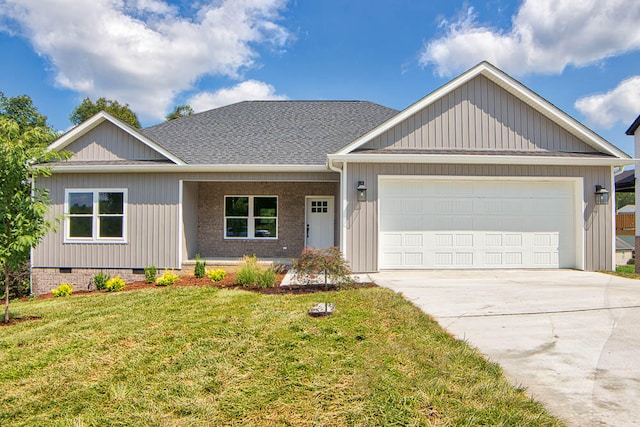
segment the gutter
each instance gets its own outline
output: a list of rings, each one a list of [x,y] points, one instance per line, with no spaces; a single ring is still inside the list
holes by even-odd
[[[479,164],[510,165],[548,165],[571,166],[610,166],[621,167],[634,164],[640,159],[612,157],[569,157],[547,156],[523,156],[503,155],[427,154],[361,154],[354,153],[342,155],[329,155],[329,161],[340,161],[358,163],[391,163],[432,164]]]
[[[52,166],[52,171],[58,173],[102,173],[125,172],[134,172],[151,173],[155,172],[166,173],[189,172],[197,173],[212,172],[328,172],[327,165],[293,165],[285,164],[281,165],[265,164],[239,164],[217,165],[190,165],[164,164],[160,165],[156,164],[152,165],[131,164],[127,165],[119,164],[94,164],[90,165],[84,164],[74,165],[72,161],[67,163]]]

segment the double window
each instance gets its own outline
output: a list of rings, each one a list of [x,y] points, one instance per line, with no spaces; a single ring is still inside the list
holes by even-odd
[[[277,210],[278,210],[277,196],[225,196],[225,238],[256,239],[274,239],[278,237]]]
[[[107,189],[77,190],[65,191],[65,208],[66,242],[82,242],[121,243],[125,241],[126,224],[125,219],[125,208],[127,201],[127,191],[123,189]]]

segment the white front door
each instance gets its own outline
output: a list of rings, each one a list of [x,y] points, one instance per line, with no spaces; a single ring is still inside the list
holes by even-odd
[[[334,246],[334,199],[330,196],[323,196],[315,197],[307,196],[306,201],[305,247],[321,249]]]

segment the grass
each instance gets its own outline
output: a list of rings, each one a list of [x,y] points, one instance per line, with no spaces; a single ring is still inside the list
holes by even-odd
[[[600,271],[604,273],[622,277],[633,279],[640,279],[640,274],[635,273],[635,265],[625,265],[623,266],[617,266],[615,271]]]
[[[110,294],[92,295],[11,303],[13,317],[42,316],[36,320],[23,321],[0,329],[0,425],[99,426],[103,425],[172,426],[225,425],[305,426],[523,426],[561,425],[542,406],[506,381],[499,366],[489,362],[463,342],[456,341],[427,316],[391,291],[379,288],[356,289],[326,294],[292,295],[265,295],[236,290],[221,290],[211,287],[171,287]],[[337,311],[329,318],[310,318],[305,311],[327,297],[337,305]]]

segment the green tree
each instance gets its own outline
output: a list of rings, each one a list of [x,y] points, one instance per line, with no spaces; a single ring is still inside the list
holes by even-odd
[[[130,108],[128,104],[121,105],[118,101],[110,100],[103,97],[99,98],[96,102],[91,101],[91,99],[87,97],[74,109],[69,118],[72,124],[76,125],[80,124],[99,112],[104,111],[136,128],[141,128],[141,126],[137,116]]]
[[[55,136],[52,130],[45,126],[38,126],[22,131],[19,123],[0,116],[0,266],[3,272],[5,287],[5,323],[9,322],[9,284],[12,271],[22,268],[29,258],[31,249],[41,240],[52,225],[45,217],[49,205],[48,192],[32,184],[37,177],[50,175],[50,168],[40,163],[67,157],[65,153],[58,153],[47,151],[46,146]]]
[[[620,209],[624,206],[631,204],[635,204],[635,193],[633,192],[616,192],[616,209]]]
[[[21,134],[32,128],[39,127],[51,128],[47,123],[47,117],[41,114],[33,104],[32,99],[26,95],[21,95],[13,97],[6,97],[4,93],[0,91],[0,117],[4,117],[18,124]]]
[[[168,114],[166,117],[166,121],[168,121],[179,118],[192,115],[194,114],[194,110],[188,105],[184,104],[186,105],[180,105],[176,106],[172,113]]]

